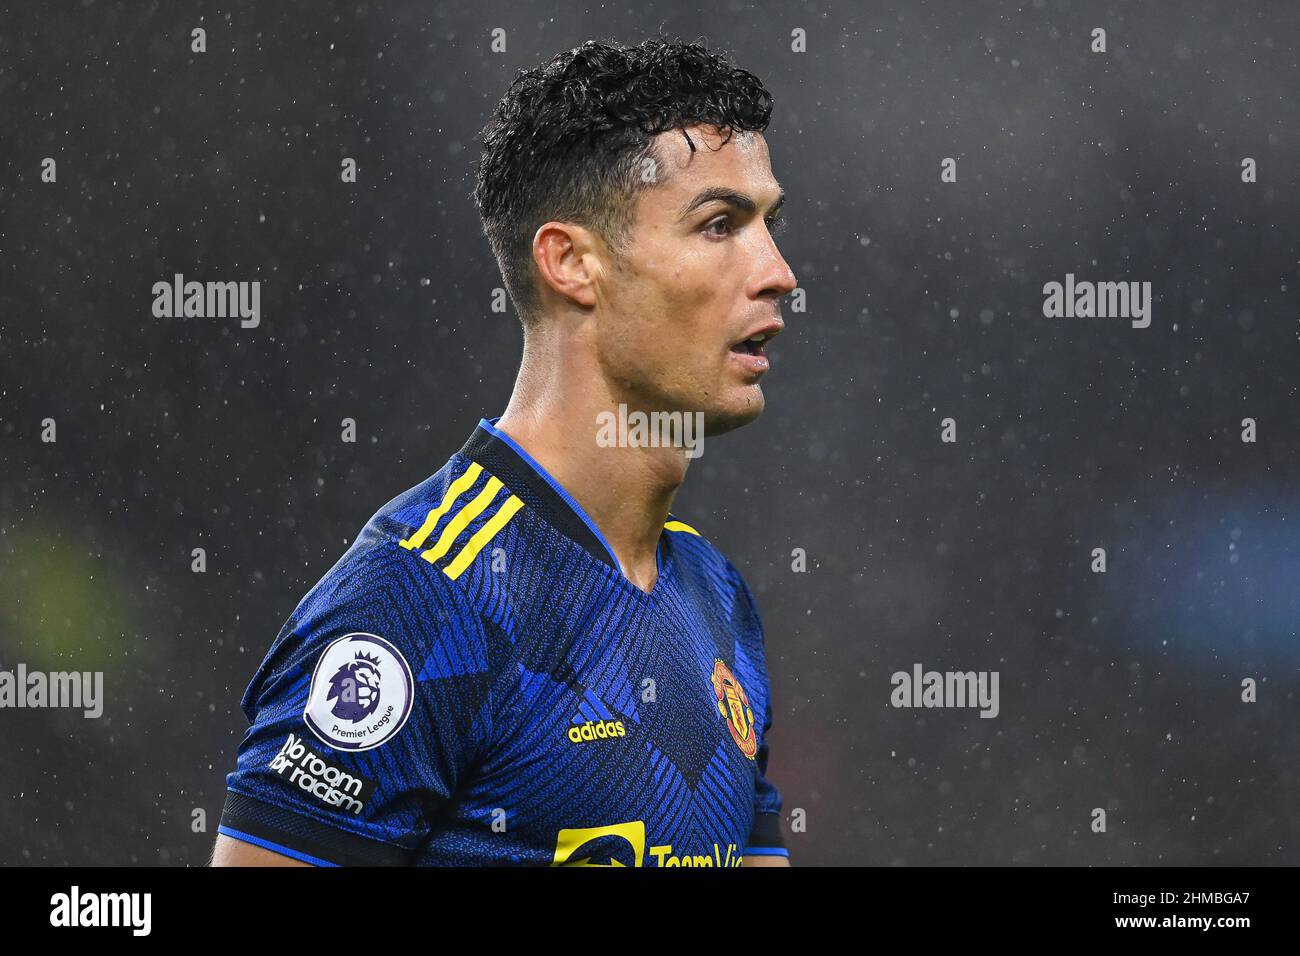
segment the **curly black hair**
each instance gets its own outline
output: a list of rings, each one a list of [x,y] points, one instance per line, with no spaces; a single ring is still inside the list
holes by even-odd
[[[634,220],[636,196],[656,182],[640,175],[644,160],[659,161],[651,141],[656,134],[680,128],[693,152],[696,147],[684,127],[703,122],[723,131],[765,131],[771,115],[773,98],[754,74],[731,66],[724,55],[708,51],[701,45],[655,38],[631,47],[588,41],[516,76],[480,135],[483,145],[473,194],[487,236],[508,291],[526,328],[539,317],[540,303],[531,251],[532,237],[545,221],[575,222],[598,233],[617,260],[625,255]]]

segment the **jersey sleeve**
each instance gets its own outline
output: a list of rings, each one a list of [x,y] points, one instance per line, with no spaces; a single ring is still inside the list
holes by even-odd
[[[770,701],[762,729],[761,742],[756,756],[755,821],[744,851],[747,855],[771,855],[788,856],[788,850],[785,846],[780,824],[780,814],[783,802],[779,789],[766,777],[769,751],[767,740],[772,724]]]
[[[752,620],[752,629],[757,638],[752,642],[753,665],[758,673],[763,692],[764,704],[758,750],[755,756],[755,785],[754,822],[744,849],[745,855],[788,856],[780,823],[783,800],[780,791],[767,777],[769,753],[769,733],[772,727],[773,705],[765,658],[765,642],[761,619],[754,598],[747,585],[737,572],[742,603]]]
[[[447,801],[489,737],[491,670],[483,625],[453,589],[398,554],[389,559],[344,559],[307,595],[280,632],[247,689],[240,706],[251,723],[239,747],[235,770],[226,777],[227,794],[218,832],[315,865],[396,865],[412,863]]]

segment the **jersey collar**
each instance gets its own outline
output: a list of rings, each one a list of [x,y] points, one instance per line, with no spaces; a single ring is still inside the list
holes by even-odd
[[[481,419],[473,433],[460,451],[460,455],[478,463],[557,530],[576,542],[595,558],[608,565],[622,576],[622,570],[609,545],[594,523],[581,507],[554,477],[534,459],[509,435],[495,427],[500,417]]]

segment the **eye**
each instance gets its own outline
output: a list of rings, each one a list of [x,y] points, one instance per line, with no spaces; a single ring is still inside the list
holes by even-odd
[[[728,234],[730,231],[731,220],[729,215],[722,215],[712,220],[704,227],[704,231],[709,235],[718,236]],[[713,231],[714,226],[722,224],[727,226],[727,233],[720,233]]]
[[[705,233],[714,236],[721,237],[731,232],[731,215],[722,215],[710,221],[704,228]],[[765,219],[769,232],[773,235],[778,234],[784,230],[786,223],[785,217],[778,215]],[[714,232],[714,227],[720,225],[726,226],[726,232]]]

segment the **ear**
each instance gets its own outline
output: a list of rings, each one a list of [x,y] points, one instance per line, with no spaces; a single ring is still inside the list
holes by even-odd
[[[532,246],[532,254],[542,282],[556,294],[588,308],[596,304],[596,281],[604,247],[590,230],[571,222],[551,221],[542,225],[535,234]]]

